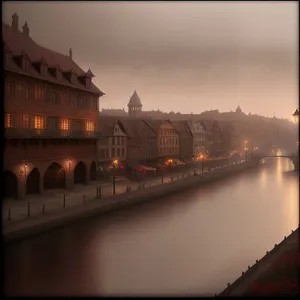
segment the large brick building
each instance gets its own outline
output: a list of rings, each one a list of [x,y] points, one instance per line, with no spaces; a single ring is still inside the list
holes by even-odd
[[[85,72],[73,61],[71,48],[68,56],[45,48],[36,43],[30,36],[27,23],[22,27],[23,31],[19,30],[19,17],[14,13],[11,26],[2,23],[2,31],[4,62],[4,79],[5,83],[4,98],[5,124],[4,175],[5,197],[21,198],[30,193],[41,193],[46,189],[69,188],[74,184],[95,179],[96,173],[99,99],[104,93],[97,88],[92,82],[93,73],[89,70]]]

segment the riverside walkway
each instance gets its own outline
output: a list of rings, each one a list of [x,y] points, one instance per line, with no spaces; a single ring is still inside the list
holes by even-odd
[[[193,171],[191,172],[176,176],[173,173],[173,178],[166,183],[161,181],[157,182],[151,182],[151,188],[141,187],[133,191],[125,192],[114,195],[101,198],[97,195],[90,199],[83,201],[81,196],[81,202],[74,204],[73,200],[71,203],[60,201],[57,208],[51,211],[45,210],[44,205],[37,204],[34,213],[31,205],[27,208],[29,212],[26,216],[26,207],[23,213],[23,218],[21,219],[3,221],[3,236],[5,241],[10,241],[20,239],[26,236],[33,235],[57,227],[63,226],[68,223],[93,216],[103,212],[121,208],[127,206],[157,198],[164,197],[168,195],[193,186],[227,177],[257,165],[256,161],[238,164],[230,165],[217,168],[208,172],[204,172],[203,175],[197,176]]]
[[[272,250],[268,251],[264,257],[257,261],[252,267],[248,266],[248,270],[245,270],[239,278],[232,284],[228,283],[227,288],[216,297],[239,296],[294,296],[300,293],[299,277],[300,261],[300,245],[299,241],[300,235],[299,227],[288,236],[284,238],[280,244],[274,246]]]

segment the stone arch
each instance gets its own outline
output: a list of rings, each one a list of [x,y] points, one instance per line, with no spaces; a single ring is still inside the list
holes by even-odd
[[[87,170],[85,162],[79,161],[74,170],[74,184],[82,183],[86,183],[86,178]]]
[[[10,170],[5,170],[3,173],[3,198],[12,198],[17,199],[18,197],[18,189],[19,185],[18,178],[15,173]]]
[[[97,177],[97,170],[95,161],[92,161],[90,168],[90,181],[95,181]]]
[[[26,194],[38,194],[40,191],[40,173],[39,171],[35,166],[31,171],[27,177],[26,182]]]
[[[65,170],[59,163],[55,162],[53,162],[46,170],[44,174],[43,180],[44,190],[65,188],[66,178]]]

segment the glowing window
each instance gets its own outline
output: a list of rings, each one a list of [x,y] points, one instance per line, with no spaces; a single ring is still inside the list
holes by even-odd
[[[45,120],[44,116],[34,116],[34,128],[37,129],[44,129],[45,127]]]
[[[35,88],[35,100],[40,100],[42,97],[42,93],[43,91],[41,86],[40,85],[36,85]]]
[[[5,128],[11,128],[12,126],[11,127],[12,123],[11,125],[12,118],[10,113],[6,113],[5,116]]]
[[[23,128],[29,128],[29,114],[23,114],[22,117],[22,122]]]
[[[85,124],[85,131],[88,131],[93,132],[94,130],[94,122],[90,121],[86,121]]]
[[[68,131],[69,129],[69,119],[63,118],[62,120],[61,118],[60,128],[61,130]]]

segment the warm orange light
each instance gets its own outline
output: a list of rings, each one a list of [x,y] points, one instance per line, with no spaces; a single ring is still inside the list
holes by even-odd
[[[24,167],[27,168],[27,164],[25,164]]]
[[[114,164],[118,164],[118,160],[114,160],[113,162]]]

